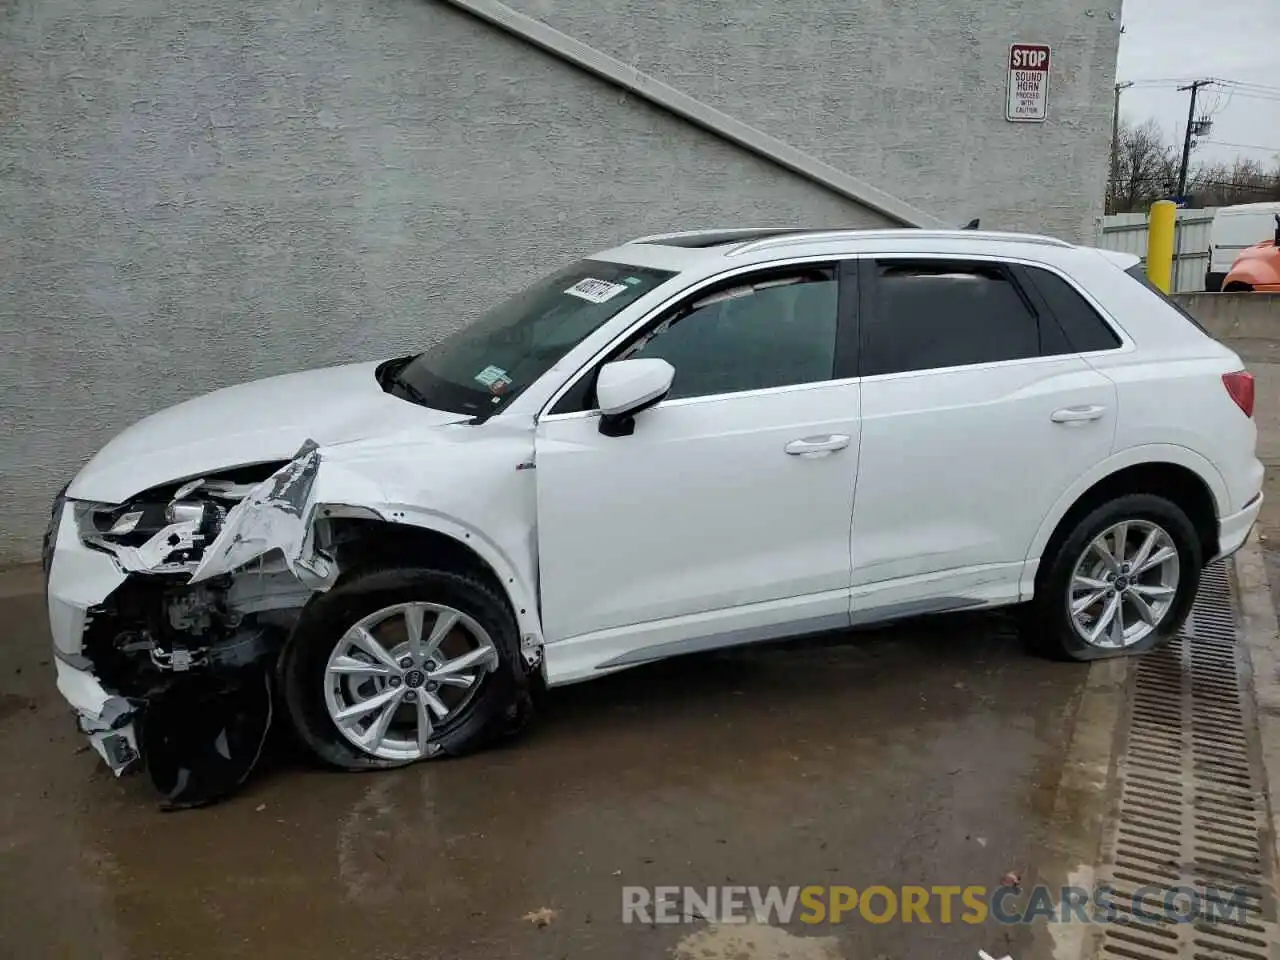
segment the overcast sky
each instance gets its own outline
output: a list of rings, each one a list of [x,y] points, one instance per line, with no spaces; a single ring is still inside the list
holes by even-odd
[[[1192,154],[1193,162],[1229,161],[1237,155],[1249,156],[1272,168],[1280,158],[1280,0],[1124,0],[1117,80],[1141,82],[1121,93],[1121,115],[1126,121],[1141,122],[1152,116],[1160,123],[1166,138],[1180,147],[1186,124],[1189,92],[1176,92],[1177,81],[1213,78],[1255,85],[1246,89],[1217,86],[1202,89],[1197,100],[1197,115],[1210,114],[1214,126]],[[1221,143],[1248,144],[1251,148],[1226,146]],[[1271,87],[1271,91],[1257,90],[1257,85]]]

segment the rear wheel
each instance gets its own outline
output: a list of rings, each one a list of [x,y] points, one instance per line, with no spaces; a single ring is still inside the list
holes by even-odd
[[[514,618],[505,602],[478,578],[443,571],[399,568],[359,573],[308,604],[281,656],[281,679],[291,723],[305,744],[323,761],[347,769],[391,768],[440,755],[456,755],[475,750],[521,727],[531,716],[531,701]]]
[[[1046,654],[1066,659],[1089,660],[1142,652],[1167,642],[1183,624],[1197,592],[1202,562],[1200,542],[1184,510],[1162,497],[1132,493],[1100,506],[1079,521],[1042,568],[1027,628],[1032,645]]]

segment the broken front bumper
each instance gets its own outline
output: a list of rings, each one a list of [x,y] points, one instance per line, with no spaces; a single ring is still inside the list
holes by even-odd
[[[321,458],[310,441],[293,459],[247,493],[208,530],[209,507],[180,511],[139,547],[110,541],[91,518],[102,505],[56,499],[44,547],[48,614],[55,651],[58,689],[76,713],[78,727],[117,776],[142,765],[173,806],[197,805],[226,795],[247,777],[260,754],[272,718],[271,657],[283,625],[270,614],[303,605],[312,588],[302,583],[322,584],[332,571],[321,557],[302,556],[310,518],[310,494]],[[117,648],[89,639],[93,635],[143,637],[130,654],[139,671],[159,669],[159,676],[122,678],[116,660],[108,674],[99,669]],[[256,562],[253,574],[227,585],[206,588],[204,582]],[[139,594],[132,579],[163,575],[154,593]],[[263,555],[278,550],[288,570],[264,567]],[[204,621],[191,619],[196,608],[211,610]],[[191,507],[177,494],[169,506]],[[177,489],[193,490],[205,481],[200,479]],[[136,606],[140,595],[157,608]],[[190,608],[180,603],[183,597],[193,598]],[[230,596],[243,606],[225,605]],[[121,608],[122,595],[133,599]]]
[[[88,738],[93,747],[117,776],[129,771],[140,762],[140,753],[135,722],[136,709],[128,700],[108,693],[90,672],[72,666],[59,657],[56,663],[58,690],[76,711],[78,727]]]
[[[91,607],[100,603],[123,583],[126,575],[109,555],[85,547],[79,540],[71,503],[59,502],[51,525],[47,577],[47,600],[50,626],[55,650],[58,690],[76,712],[78,727],[117,776],[137,766],[140,756],[135,723],[136,708],[129,700],[106,692],[92,672],[88,660],[82,656],[83,637]]]

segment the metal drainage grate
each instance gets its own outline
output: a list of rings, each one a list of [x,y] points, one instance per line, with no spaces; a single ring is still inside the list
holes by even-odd
[[[1253,753],[1242,690],[1233,589],[1225,562],[1206,569],[1188,624],[1169,645],[1138,660],[1131,679],[1131,713],[1115,769],[1122,789],[1100,878],[1115,890],[1116,921],[1106,926],[1099,943],[1100,956],[1109,960],[1166,960],[1172,956],[1203,960],[1269,960],[1275,936],[1270,860],[1265,845],[1266,801]],[[1164,916],[1170,903],[1185,922]],[[1192,913],[1190,891],[1195,890],[1199,910]],[[1239,904],[1241,912],[1224,914],[1222,908]],[[1211,902],[1215,893],[1227,901]]]

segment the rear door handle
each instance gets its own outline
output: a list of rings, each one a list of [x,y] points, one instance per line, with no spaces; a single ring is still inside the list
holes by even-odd
[[[816,436],[793,440],[785,445],[784,449],[787,455],[812,457],[830,454],[848,447],[851,441],[850,435],[834,435]]]
[[[1106,407],[1099,405],[1086,405],[1064,408],[1054,411],[1050,419],[1056,423],[1074,423],[1100,420],[1106,412]]]

